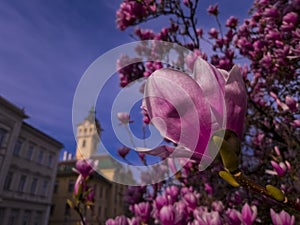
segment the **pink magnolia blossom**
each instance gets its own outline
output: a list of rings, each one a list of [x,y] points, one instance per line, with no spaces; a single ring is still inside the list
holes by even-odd
[[[118,154],[123,158],[125,158],[130,151],[130,148],[124,146],[118,149]]]
[[[284,162],[282,162],[278,163],[272,160],[271,162],[272,166],[276,172],[278,176],[284,176],[286,172],[287,168]]]
[[[288,95],[287,95],[285,99],[285,102],[288,107],[290,111],[295,112],[298,110],[298,104],[294,98]]]
[[[295,217],[294,216],[290,216],[288,213],[283,210],[279,213],[278,214],[272,209],[270,209],[270,213],[272,220],[272,221],[274,225],[294,225],[295,221]]]
[[[216,5],[210,5],[207,10],[208,13],[212,15],[217,16],[219,14],[218,5],[219,4],[214,4]]]
[[[86,198],[88,200],[86,201],[93,202],[95,201],[95,191],[92,189],[91,189]]]
[[[142,202],[138,204],[135,204],[133,207],[134,212],[137,216],[141,218],[142,221],[147,222],[149,220],[151,211],[152,211],[152,205],[148,202]]]
[[[85,183],[83,178],[81,174],[77,177],[77,179],[75,183],[73,192],[75,196],[77,196],[81,195],[84,187],[83,186]]]
[[[172,205],[166,205],[162,207],[159,213],[159,218],[161,222],[162,225],[174,225],[175,223],[176,218],[176,214],[174,209]]]
[[[286,172],[291,170],[291,166],[289,162],[289,161],[286,160],[285,162],[280,162],[278,163],[272,160],[271,159],[271,164],[274,170],[266,170],[266,174],[267,173],[271,175],[274,175],[283,176],[287,173]]]
[[[243,130],[243,122],[246,109],[246,92],[240,71],[235,65],[229,73],[223,70],[217,69],[199,57],[194,64],[194,79],[185,73],[170,69],[161,69],[156,71],[148,78],[145,88],[145,95],[143,103],[143,108],[147,113],[153,124],[160,132],[162,136],[178,144],[178,149],[186,150],[192,152],[194,157],[200,159],[206,151],[211,136],[216,130],[224,128],[222,124],[226,124],[225,128],[234,131],[240,138]]]
[[[79,160],[76,162],[76,166],[75,167],[77,168],[73,169],[73,170],[78,173],[81,174],[84,179],[86,178],[94,171],[93,168],[94,167],[96,166],[97,162],[93,160],[89,159],[87,160]]]
[[[218,212],[212,211],[214,212],[204,212],[200,215],[196,215],[194,222],[195,225],[220,225],[222,224],[220,214]]]
[[[245,225],[250,225],[254,224],[255,221],[257,216],[257,208],[256,206],[252,206],[250,207],[247,203],[243,206],[242,211],[242,218],[244,222]]]

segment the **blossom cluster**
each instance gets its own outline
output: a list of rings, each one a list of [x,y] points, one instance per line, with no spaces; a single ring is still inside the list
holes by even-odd
[[[243,169],[249,177],[261,183],[271,183],[278,187],[288,196],[297,201],[300,191],[298,180],[300,176],[299,160],[300,134],[299,86],[300,22],[300,0],[255,0],[248,17],[243,21],[232,15],[222,25],[219,20],[220,11],[218,4],[209,6],[207,12],[218,23],[207,31],[197,24],[196,12],[198,0],[176,1],[126,1],[122,3],[117,13],[117,24],[120,30],[127,29],[132,26],[139,25],[159,17],[169,17],[169,24],[157,31],[136,27],[134,33],[136,38],[142,40],[161,40],[176,43],[187,48],[194,53],[177,59],[178,65],[186,65],[186,71],[191,73],[198,57],[211,62],[217,68],[229,71],[240,58],[247,59],[247,64],[238,66],[246,85],[248,104],[245,121],[244,135],[241,135],[242,147],[239,160],[239,169]],[[108,220],[108,224],[140,224],[144,223],[179,224],[250,224],[256,223],[267,224],[294,224],[299,218],[291,212],[279,211],[280,207],[275,206],[270,211],[270,203],[264,198],[260,198],[246,191],[230,188],[220,181],[215,174],[222,168],[219,157],[208,170],[200,173],[198,163],[188,163],[176,177],[176,185],[169,186],[165,184],[161,184],[152,195],[147,194],[148,189],[144,189],[142,196],[132,196],[133,202],[127,195],[127,201],[132,215],[130,219],[123,216]],[[152,79],[151,76],[166,65],[156,62],[151,61],[119,72],[122,87],[139,78]],[[200,42],[207,42],[211,47],[212,53],[208,55],[200,47]],[[143,106],[144,122],[152,125],[147,107]],[[155,51],[145,54],[145,50],[141,47],[136,49],[137,53],[141,55],[155,55]],[[179,142],[174,135],[167,135],[171,141]],[[128,150],[122,149],[119,154],[125,158]],[[170,72],[169,82],[173,81],[174,73]],[[223,205],[217,209],[212,206],[217,204]],[[138,13],[134,12],[138,7],[142,7]],[[178,194],[173,198],[172,190]],[[164,111],[165,109],[154,107],[159,110]],[[172,127],[176,123],[170,123]],[[242,199],[247,199],[247,203]]]
[[[201,206],[201,200],[202,196],[191,187],[187,187],[175,185],[171,185],[166,188],[164,192],[150,199],[141,201],[141,196],[136,196],[133,198],[129,198],[131,204],[130,204],[129,208],[133,216],[129,218],[125,216],[119,216],[113,219],[112,218],[106,221],[106,225],[130,225],[149,224],[174,225],[179,225],[183,224],[192,225],[205,225],[240,224],[251,225],[261,221],[260,220],[257,215],[257,206],[246,203],[240,208],[235,208],[225,207],[221,201],[211,201],[210,206]],[[270,216],[274,225],[278,225],[282,224],[293,225],[296,217],[290,215],[283,210],[279,213],[276,213],[272,208],[269,213]],[[135,194],[139,190],[135,188]],[[143,193],[145,189],[144,190],[139,193]],[[134,198],[137,201],[133,201]]]

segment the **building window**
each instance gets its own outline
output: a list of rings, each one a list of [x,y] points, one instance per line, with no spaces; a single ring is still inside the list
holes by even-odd
[[[102,207],[100,205],[98,208],[98,214],[101,218],[102,216]]]
[[[3,222],[5,221],[3,221],[5,217],[4,218],[5,214],[4,216],[5,212],[5,208],[1,207],[0,208],[0,224],[5,224]]]
[[[38,180],[39,179],[35,178],[32,180],[30,191],[31,194],[35,194],[36,192],[36,191]]]
[[[103,194],[103,189],[100,185],[99,187],[99,197],[102,198]]]
[[[83,140],[82,144],[82,148],[84,148],[86,145],[86,140]]]
[[[29,225],[30,224],[31,212],[30,210],[25,210],[23,217],[22,225]]]
[[[4,190],[10,190],[11,185],[13,177],[13,173],[9,171],[7,174],[4,184]]]
[[[51,217],[54,213],[55,209],[55,205],[51,205],[50,213]]]
[[[57,180],[55,183],[53,192],[56,193],[58,192],[59,184],[59,182]]]
[[[68,187],[68,192],[71,193],[73,192],[75,183],[74,180],[70,179],[72,180],[69,180]]]
[[[44,150],[40,149],[38,156],[37,162],[40,164],[44,163],[43,162]]]
[[[49,154],[48,159],[48,167],[50,167],[50,169],[53,165],[53,155],[51,154]]]
[[[18,139],[15,145],[13,153],[15,156],[19,156],[20,154],[21,148],[22,150],[23,140],[19,139]]]
[[[8,221],[8,225],[13,225],[17,224],[17,222],[19,215],[19,210],[15,209],[12,209],[9,216]]]
[[[26,158],[27,160],[31,160],[32,158],[33,153],[34,145],[30,144],[27,150],[26,154]]]
[[[66,203],[65,208],[65,215],[70,215],[70,208],[69,204]]]
[[[21,175],[19,182],[18,188],[18,192],[23,192],[24,190],[25,185],[27,177],[25,176],[27,175]]]
[[[41,194],[42,196],[46,196],[47,191],[48,187],[48,181],[46,180],[45,179],[42,185]]]
[[[42,220],[43,218],[43,213],[41,211],[37,211],[35,215],[35,216],[34,220],[33,225],[40,225],[41,221],[44,221]]]
[[[7,132],[8,131],[2,128],[0,128],[0,147],[4,145],[5,140]]]
[[[3,159],[4,157],[0,155],[0,169],[2,167]]]

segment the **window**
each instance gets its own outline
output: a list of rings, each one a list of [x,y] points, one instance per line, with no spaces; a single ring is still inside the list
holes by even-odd
[[[100,185],[99,189],[99,193],[100,199],[103,195],[103,189]]]
[[[36,191],[38,180],[39,179],[35,178],[32,180],[30,191],[31,194],[35,194],[36,192]]]
[[[48,181],[46,180],[45,179],[42,185],[41,194],[42,196],[46,196],[47,191],[48,187]]]
[[[12,209],[9,216],[8,221],[8,225],[15,225],[17,222],[19,214],[19,210],[15,209]]]
[[[0,169],[2,167],[3,159],[4,157],[0,155]]]
[[[51,154],[49,154],[48,159],[48,167],[50,167],[50,169],[53,165],[53,155]]]
[[[4,145],[5,139],[7,132],[5,129],[1,128],[0,129],[0,147]]]
[[[23,217],[22,225],[29,225],[30,224],[31,212],[30,210],[25,210]]]
[[[21,148],[22,150],[23,140],[19,139],[18,139],[15,145],[13,153],[15,156],[19,156],[20,154]]]
[[[101,218],[102,216],[102,207],[100,205],[98,208],[98,214]]]
[[[70,215],[70,208],[69,204],[66,203],[65,208],[65,215]]]
[[[56,193],[58,192],[59,184],[59,182],[57,180],[55,183],[53,192]]]
[[[82,144],[82,148],[84,148],[86,145],[86,140],[83,140]]]
[[[23,192],[24,190],[25,185],[27,177],[25,176],[27,175],[21,175],[19,182],[18,189],[19,192]]]
[[[68,187],[68,192],[71,193],[73,192],[75,183],[74,180],[69,180]]]
[[[26,155],[26,159],[31,160],[32,158],[33,153],[34,145],[30,144],[27,150]]]
[[[55,205],[51,205],[50,213],[51,217],[54,213],[55,209]]]
[[[13,177],[13,174],[10,170],[7,174],[4,184],[4,190],[10,190],[11,185]]]
[[[38,156],[37,162],[40,164],[44,163],[43,162],[44,150],[40,149]]]
[[[3,222],[4,219],[5,214],[4,216],[5,213],[5,208],[1,207],[0,210],[0,224],[5,224],[3,223],[4,221]]]
[[[43,218],[42,219],[43,215],[42,211],[37,211],[35,215],[35,216],[34,220],[33,225],[40,225],[41,221],[44,221],[42,220]]]

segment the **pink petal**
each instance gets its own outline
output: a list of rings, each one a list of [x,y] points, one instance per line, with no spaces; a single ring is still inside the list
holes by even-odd
[[[215,125],[217,125],[216,130],[223,128],[222,125],[226,122],[225,103],[224,99],[225,83],[225,79],[229,76],[227,72],[223,70],[219,70],[211,65],[207,62],[199,57],[198,57],[194,65],[194,72],[193,76],[202,90],[205,97],[207,101],[210,105],[214,114],[216,121]]]
[[[227,129],[229,129],[235,132],[240,137],[242,136],[243,130],[244,117],[245,117],[247,101],[247,95],[244,82],[241,74],[238,67],[234,66],[229,73],[229,77],[226,83],[225,88],[225,97],[227,116]]]
[[[207,147],[211,134],[211,114],[206,100],[205,100],[203,92],[197,83],[190,77],[186,74],[172,69],[161,69],[156,71],[148,78],[145,89],[145,94],[144,103],[152,123],[160,132],[162,136],[199,154],[203,154]]]

